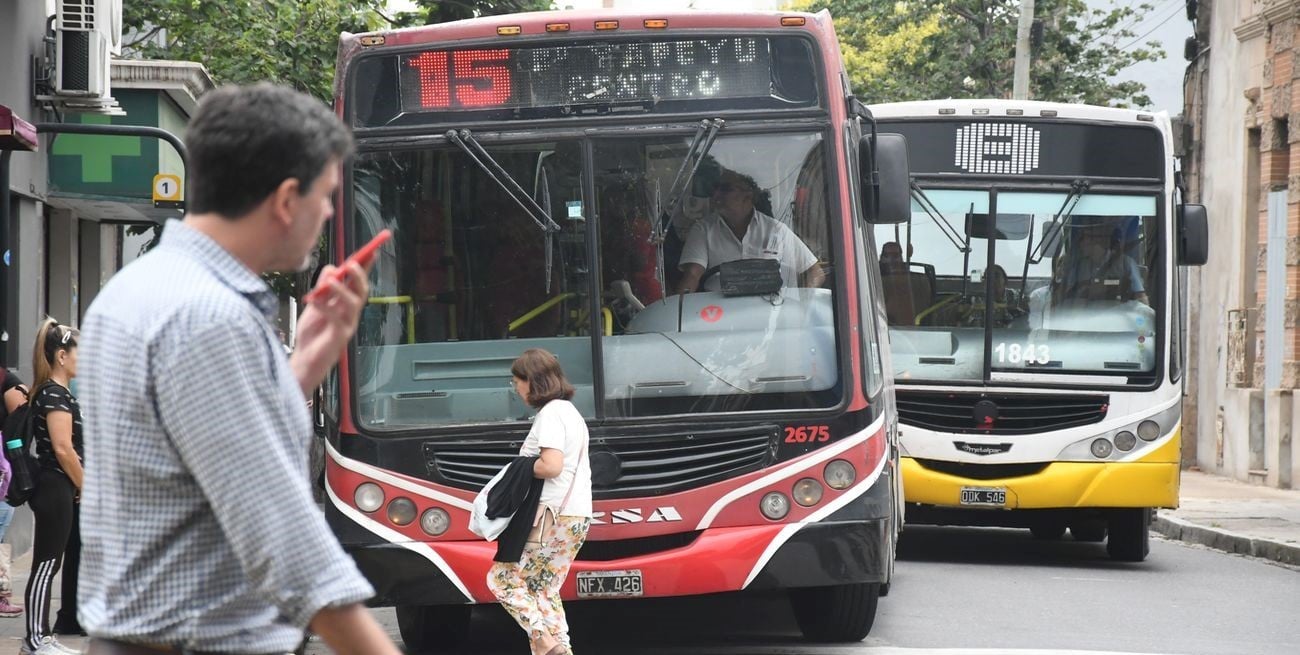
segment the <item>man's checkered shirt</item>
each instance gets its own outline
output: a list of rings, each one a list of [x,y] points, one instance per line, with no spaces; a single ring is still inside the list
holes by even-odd
[[[169,222],[159,246],[118,273],[97,296],[82,326],[79,386],[86,426],[86,475],[81,507],[83,549],[79,589],[81,622],[92,636],[218,652],[249,653],[287,652],[297,647],[311,618],[322,608],[362,601],[374,592],[341,548],[312,499],[306,468],[312,421],[271,322],[279,304],[265,283],[209,237],[181,222]]]

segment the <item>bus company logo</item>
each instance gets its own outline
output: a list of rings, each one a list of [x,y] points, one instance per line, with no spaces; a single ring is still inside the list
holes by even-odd
[[[600,511],[593,512],[592,524],[596,525],[668,522],[679,522],[683,520],[676,507],[668,506],[666,507],[658,507],[648,512],[642,508],[615,509],[608,512]]]
[[[978,444],[960,441],[954,441],[954,446],[959,450],[974,455],[985,456],[1005,453],[1009,451],[1012,446],[1011,443],[983,444]]]
[[[955,164],[969,173],[1018,175],[1032,171],[1039,166],[1040,132],[1028,125],[1011,123],[974,123],[956,130]]]

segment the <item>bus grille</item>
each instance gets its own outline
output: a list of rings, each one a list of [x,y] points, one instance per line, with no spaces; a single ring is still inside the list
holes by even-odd
[[[605,541],[587,540],[582,546],[575,559],[582,561],[608,561],[657,553],[689,546],[700,535],[701,531],[688,532],[629,539]]]
[[[923,459],[915,459],[916,463],[924,468],[934,471],[968,479],[981,480],[991,480],[1029,476],[1039,473],[1048,466],[1048,462],[999,464],[980,464]]]
[[[593,479],[593,494],[596,499],[665,494],[691,489],[751,472],[773,463],[780,429],[773,425],[700,429],[664,434],[662,425],[653,430],[629,431],[611,434],[592,429],[589,453]],[[519,440],[445,443],[428,442],[423,446],[427,469],[452,485],[471,490],[478,490],[519,452]]]
[[[895,392],[900,419],[904,424],[937,431],[970,434],[1024,434],[1050,431],[1100,422],[1105,418],[1108,407],[1108,395],[993,394],[973,393],[908,391],[900,389]]]

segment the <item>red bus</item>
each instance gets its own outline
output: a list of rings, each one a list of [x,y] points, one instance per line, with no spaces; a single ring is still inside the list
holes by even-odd
[[[901,136],[877,134],[868,109],[848,94],[830,14],[673,12],[549,12],[495,17],[341,38],[335,106],[355,132],[359,152],[348,164],[329,256],[336,262],[385,227],[396,233],[375,262],[370,303],[348,354],[323,389],[318,418],[326,435],[326,511],[337,534],[378,590],[377,605],[395,606],[403,639],[414,649],[433,649],[465,637],[473,604],[495,602],[484,581],[496,547],[473,536],[467,526],[473,495],[521,446],[532,412],[508,387],[510,362],[528,347],[555,352],[577,390],[574,402],[590,424],[595,522],[562,593],[565,600],[696,595],[762,589],[788,589],[801,630],[814,641],[861,640],[872,627],[878,596],[888,591],[901,519],[895,414],[872,224],[909,218],[906,146]],[[744,240],[706,227],[722,223],[723,205],[749,218]],[[709,263],[694,293],[680,293],[686,260]]]

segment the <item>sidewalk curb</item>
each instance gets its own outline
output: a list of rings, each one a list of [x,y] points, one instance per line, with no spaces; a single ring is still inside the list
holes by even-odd
[[[1295,566],[1300,566],[1300,544],[1286,543],[1267,539],[1253,538],[1234,532],[1200,525],[1181,519],[1157,513],[1152,525],[1154,531],[1171,539],[1198,544],[1226,552],[1260,558]]]

